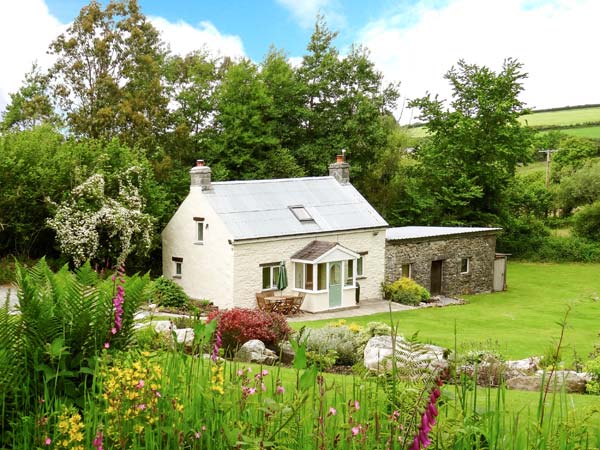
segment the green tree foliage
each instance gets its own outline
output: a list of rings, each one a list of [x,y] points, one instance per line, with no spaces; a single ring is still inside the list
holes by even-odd
[[[269,94],[264,82],[258,74],[258,68],[249,60],[243,60],[229,67],[217,94],[217,108],[215,122],[217,133],[213,141],[209,159],[216,162],[212,168],[217,178],[238,179],[273,178],[290,177],[302,175],[302,169],[298,166],[289,150],[281,147],[276,131],[278,124],[272,117],[273,99]]]
[[[173,111],[170,119],[173,129],[169,137],[169,155],[174,161],[189,165],[191,161],[198,158],[200,151],[206,147],[205,140],[212,131],[216,106],[215,94],[222,78],[223,72],[230,63],[229,60],[220,61],[203,52],[195,51],[183,57],[176,55],[168,57],[165,67],[165,72],[169,94]]]
[[[564,169],[575,170],[579,168],[592,157],[598,156],[599,152],[599,148],[598,143],[590,139],[574,136],[566,136],[559,141],[557,148],[557,152],[552,155],[553,166],[558,170]]]
[[[568,215],[575,207],[586,205],[590,205],[600,199],[600,160],[589,162],[570,176],[562,178],[560,183],[556,189],[556,207],[562,210],[563,215]]]
[[[294,151],[297,161],[311,175],[321,175],[327,172],[327,167],[333,160],[335,155],[343,149],[347,150],[354,182],[359,188],[368,176],[372,163],[378,159],[386,143],[385,125],[381,118],[394,109],[398,95],[397,86],[392,84],[385,86],[382,74],[376,70],[365,47],[352,46],[348,55],[342,57],[332,43],[338,34],[329,30],[322,17],[319,17],[302,63],[298,69],[298,75],[304,87],[304,137],[300,146]]]
[[[503,213],[504,203],[504,191],[514,177],[517,164],[530,160],[531,131],[519,123],[518,118],[528,111],[518,97],[523,89],[522,81],[526,76],[520,63],[512,59],[506,59],[500,72],[496,73],[488,68],[466,63],[462,60],[444,75],[452,87],[452,98],[449,109],[445,109],[443,101],[429,95],[411,102],[409,106],[420,108],[420,119],[424,121],[430,136],[426,143],[419,149],[423,172],[422,177],[432,197],[430,223],[445,224],[469,223],[482,225],[496,223]]]
[[[600,199],[594,203],[583,208],[574,215],[573,229],[576,235],[580,237],[600,242]]]
[[[124,172],[133,165],[142,169],[137,185],[146,205],[145,211],[158,220],[153,229],[154,245],[158,243],[157,233],[171,212],[167,206],[163,188],[157,184],[144,152],[122,145],[116,140],[106,143],[94,140],[79,141],[67,139],[46,125],[30,130],[8,134],[0,139],[0,238],[0,253],[24,255],[35,257],[54,253],[54,234],[46,225],[46,221],[52,214],[52,202],[57,203],[67,199],[70,191],[93,174],[103,174],[105,179],[105,191],[109,196],[117,197]]]
[[[141,12],[136,0],[110,1],[105,8],[98,2],[94,0],[84,7],[64,34],[60,35],[50,46],[50,53],[56,56],[57,60],[50,72],[54,94],[61,109],[66,112],[66,121],[71,132],[79,136],[108,139],[115,137],[128,144],[151,148],[157,144],[157,138],[166,130],[168,113],[168,101],[163,84],[163,64],[166,53],[158,32]]]
[[[54,125],[59,124],[59,117],[55,112],[49,94],[49,81],[47,76],[42,72],[37,64],[33,64],[32,69],[25,76],[25,80],[23,85],[16,93],[10,94],[11,100],[2,114],[2,120],[0,123],[0,131],[10,131],[30,129],[43,123],[48,123]]]

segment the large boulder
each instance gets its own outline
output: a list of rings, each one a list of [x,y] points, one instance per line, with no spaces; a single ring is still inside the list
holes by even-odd
[[[264,342],[254,339],[256,340],[251,340],[244,343],[235,355],[235,360],[242,362],[249,362],[261,364],[271,365],[277,362],[278,358],[275,352],[266,348]]]
[[[508,379],[524,375],[530,375],[534,373],[540,369],[540,364],[541,357],[535,357],[535,356],[520,360],[510,361],[506,361],[506,371],[505,378]]]
[[[401,336],[396,336],[395,351],[396,366],[400,369],[439,370],[448,367],[448,362],[444,357],[445,349],[437,346],[425,344],[419,344],[419,349],[416,349]],[[364,364],[366,368],[375,371],[390,371],[392,367],[392,356],[393,352],[392,340],[392,336],[375,336],[369,340],[364,350]]]
[[[586,384],[590,379],[589,374],[572,371],[555,371],[550,382],[550,391],[559,391],[563,389],[568,393],[585,393]],[[506,385],[509,389],[531,391],[540,391],[542,388],[542,378],[544,378],[544,385],[546,385],[550,376],[550,372],[546,372],[545,376],[543,371],[539,370],[533,375],[521,375],[507,380]]]
[[[180,329],[175,329],[173,330],[176,335],[176,339],[179,344],[183,343],[186,347],[192,345],[194,340],[194,330],[191,328],[184,328]]]

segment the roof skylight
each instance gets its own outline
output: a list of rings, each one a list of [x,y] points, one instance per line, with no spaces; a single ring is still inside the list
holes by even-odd
[[[301,222],[314,222],[313,218],[310,214],[305,208],[304,206],[300,205],[296,206],[289,206],[289,208],[297,219]]]

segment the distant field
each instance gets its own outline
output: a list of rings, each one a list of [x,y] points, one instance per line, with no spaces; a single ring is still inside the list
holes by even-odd
[[[600,126],[593,126],[589,127],[576,128],[564,129],[559,130],[566,134],[579,137],[594,139],[600,139]]]
[[[533,127],[554,127],[567,134],[595,139],[600,139],[600,126],[592,126],[577,128],[568,128],[562,129],[562,127],[593,122],[600,122],[600,107],[584,107],[572,109],[554,111],[536,112],[523,116],[519,120],[523,123]],[[410,133],[414,138],[419,138],[427,136],[427,130],[423,127],[408,128]]]
[[[565,110],[534,113],[521,117],[520,120],[528,125],[533,127],[542,126],[561,126],[572,125],[591,122],[600,122],[600,107],[590,107],[586,108],[582,108]]]

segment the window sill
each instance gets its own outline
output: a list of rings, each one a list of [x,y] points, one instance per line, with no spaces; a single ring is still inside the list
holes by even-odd
[[[204,245],[204,241],[197,241],[193,243],[195,244],[193,245]]]
[[[361,276],[358,276],[357,275],[356,280],[362,280],[367,279],[367,276],[363,276],[365,275]]]
[[[183,277],[180,275],[173,275],[173,277],[171,278],[176,279],[180,279]]]

